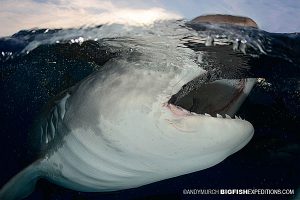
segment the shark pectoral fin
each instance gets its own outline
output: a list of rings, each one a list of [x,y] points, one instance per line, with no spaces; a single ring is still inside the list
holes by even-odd
[[[39,168],[39,162],[34,162],[34,163],[30,165],[23,170],[12,178],[12,179],[1,188],[0,193],[0,199],[3,200],[9,200],[22,199],[30,195],[31,193],[34,189],[37,181],[40,177],[42,173],[41,172]]]

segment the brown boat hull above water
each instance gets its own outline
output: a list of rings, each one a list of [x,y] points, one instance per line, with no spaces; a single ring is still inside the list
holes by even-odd
[[[240,26],[253,27],[258,28],[258,26],[256,22],[250,18],[246,17],[229,15],[215,14],[217,15],[205,15],[197,17],[192,20],[192,22],[197,23],[212,23],[227,24],[231,24]]]

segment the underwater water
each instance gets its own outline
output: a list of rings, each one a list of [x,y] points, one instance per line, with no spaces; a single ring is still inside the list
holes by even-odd
[[[237,38],[242,37],[248,40],[254,50],[261,48],[267,55],[263,61],[265,65],[264,69],[257,68],[262,63],[251,63],[249,73],[246,77],[254,76],[266,78],[259,80],[237,114],[253,124],[255,131],[254,137],[243,149],[232,155],[216,166],[194,173],[162,181],[134,189],[113,192],[97,193],[84,193],[66,189],[42,180],[37,183],[36,190],[26,199],[164,199],[168,198],[177,199],[210,198],[206,196],[182,195],[182,189],[196,189],[264,188],[297,189],[300,185],[300,133],[300,56],[300,35],[296,33],[292,34],[275,34],[251,29],[239,30],[232,27],[197,27],[193,30],[186,28],[177,28],[186,25],[183,20],[158,23],[151,27],[130,27],[123,25],[99,26],[80,29],[45,29],[23,30],[11,36],[0,39],[0,53],[1,77],[0,82],[1,98],[0,102],[1,118],[1,155],[0,186],[4,185],[9,179],[37,158],[38,144],[32,144],[32,137],[30,132],[36,118],[45,105],[61,92],[79,82],[90,74],[98,70],[111,59],[118,59],[121,54],[139,53],[134,49],[153,48],[153,55],[160,59],[171,54],[166,55],[162,52],[158,52],[158,48],[169,45],[166,39],[175,37],[180,38],[182,42],[177,44],[178,48],[187,48],[195,52],[208,51],[204,45],[199,43],[192,37],[203,37],[196,34],[208,29],[213,36],[223,29],[228,28],[233,41]],[[218,50],[216,60],[234,54],[231,43],[229,48],[215,46]],[[227,72],[221,70],[217,75],[212,72],[216,79]],[[290,199],[292,196],[273,196],[279,199]],[[206,69],[214,68],[216,63],[211,64]],[[246,55],[254,52],[246,51]],[[142,42],[132,42],[138,40]]]

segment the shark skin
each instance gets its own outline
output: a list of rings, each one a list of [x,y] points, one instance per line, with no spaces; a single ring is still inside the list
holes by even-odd
[[[252,138],[254,129],[250,122],[233,116],[248,95],[257,79],[253,78],[231,77],[208,79],[208,71],[198,66],[202,61],[194,62],[195,52],[188,48],[178,48],[178,43],[181,39],[175,38],[177,43],[163,43],[159,49],[166,57],[165,63],[156,60],[156,54],[145,49],[141,50],[136,54],[130,55],[108,61],[102,68],[75,85],[59,94],[56,101],[39,116],[34,129],[44,150],[41,157],[14,177],[1,189],[0,194],[1,199],[20,199],[29,195],[34,189],[36,181],[41,178],[70,189],[86,192],[96,192],[113,191],[137,187],[162,180],[190,173],[208,168],[221,162],[227,157],[243,148]],[[125,41],[115,41],[120,44]]]

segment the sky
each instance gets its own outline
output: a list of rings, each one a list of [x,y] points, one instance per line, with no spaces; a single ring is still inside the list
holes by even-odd
[[[260,28],[270,32],[300,32],[300,0],[204,0],[115,0],[21,0],[0,0],[0,36],[8,36],[22,29],[41,28],[65,28],[85,26],[96,25],[104,23],[123,23],[131,25],[148,25],[157,20],[182,19],[192,19],[200,15],[209,14],[227,14],[245,16],[249,17],[256,21]]]

